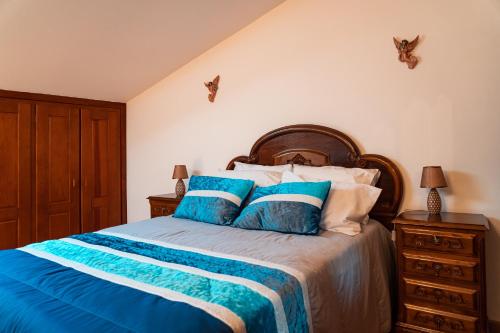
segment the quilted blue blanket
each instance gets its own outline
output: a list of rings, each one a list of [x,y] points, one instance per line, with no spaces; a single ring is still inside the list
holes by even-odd
[[[0,252],[0,332],[237,332],[305,332],[309,330],[310,324],[306,308],[305,287],[293,272],[264,262],[229,256],[209,251],[115,233],[102,231],[34,244],[19,249]]]

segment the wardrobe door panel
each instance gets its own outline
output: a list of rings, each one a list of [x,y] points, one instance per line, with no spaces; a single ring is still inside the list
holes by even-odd
[[[31,240],[31,123],[32,105],[28,102],[22,102],[14,100],[0,99],[0,249],[14,248],[28,244]]]
[[[59,238],[80,232],[80,140],[79,135],[80,129],[79,108],[65,104],[37,103],[36,108],[36,236],[36,241]]]
[[[83,182],[82,193],[82,232],[89,232],[121,224],[121,176],[120,153],[120,111],[113,109],[85,108],[81,110],[82,150],[82,178]]]

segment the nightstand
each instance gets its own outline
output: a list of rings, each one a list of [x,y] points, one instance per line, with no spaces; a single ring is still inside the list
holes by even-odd
[[[147,198],[150,204],[151,218],[162,216],[167,216],[173,214],[183,197],[177,197],[175,193],[171,193],[169,194],[155,195]]]
[[[438,215],[430,215],[425,211],[408,211],[399,215],[394,221],[396,233],[398,284],[398,321],[396,325],[396,332],[487,332],[486,292],[485,275],[485,233],[489,228],[489,223],[486,217],[480,214],[450,213],[442,213]]]

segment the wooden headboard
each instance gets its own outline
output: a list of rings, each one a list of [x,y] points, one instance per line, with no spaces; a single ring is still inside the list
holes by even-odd
[[[228,171],[234,169],[234,162],[237,161],[246,163],[268,165],[296,164],[316,166],[334,165],[346,167],[375,168],[381,170],[381,175],[376,186],[383,190],[376,204],[370,213],[370,217],[382,222],[388,229],[392,229],[391,221],[397,215],[403,194],[403,185],[401,173],[396,165],[386,157],[375,154],[361,154],[359,149],[351,138],[342,132],[324,126],[304,124],[283,127],[272,131],[264,135],[256,141],[251,149],[249,156],[239,156],[230,161],[227,167]]]

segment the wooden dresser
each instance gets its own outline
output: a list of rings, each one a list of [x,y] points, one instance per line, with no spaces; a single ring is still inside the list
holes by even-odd
[[[430,215],[425,211],[409,211],[401,214],[393,221],[395,225],[398,268],[398,321],[396,325],[396,332],[441,332],[454,333],[487,332],[486,292],[485,275],[485,233],[489,228],[489,223],[485,216],[479,214],[445,213],[438,215]]]
[[[173,214],[183,197],[177,197],[175,193],[171,193],[169,194],[156,195],[148,197],[150,205],[151,218],[162,216],[167,216]]]

